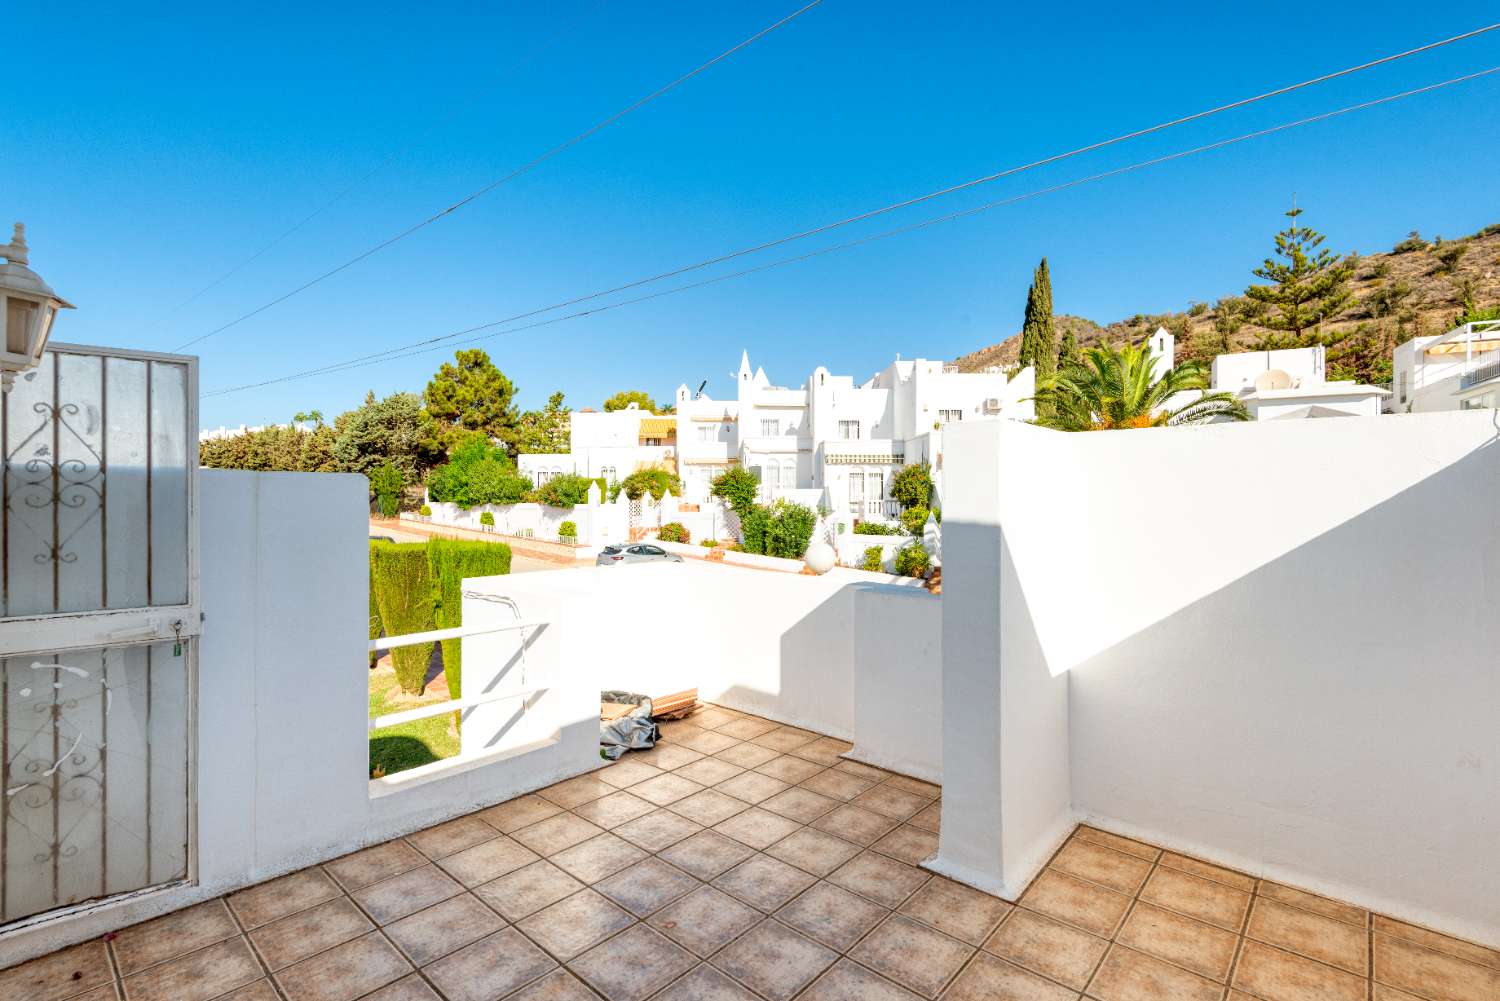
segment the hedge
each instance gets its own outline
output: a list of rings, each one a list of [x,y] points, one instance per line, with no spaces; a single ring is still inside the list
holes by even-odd
[[[681,522],[670,522],[661,526],[658,535],[659,541],[689,544],[691,540],[689,531]]]
[[[425,543],[388,543],[371,546],[372,580],[377,599],[380,622],[391,636],[427,631],[432,628],[434,597]],[[398,682],[404,693],[416,695],[422,692],[434,644],[427,643],[396,648],[390,651]]]
[[[899,530],[894,526],[888,525],[883,523],[867,521],[858,521],[854,527],[854,534],[885,536],[898,534]]]
[[[929,557],[925,550],[919,543],[914,542],[899,550],[895,558],[894,567],[896,573],[903,576],[916,577],[924,576],[929,564]]]
[[[506,574],[510,573],[511,551],[507,544],[443,538],[433,538],[426,543],[429,572],[435,591],[433,618],[435,628],[455,628],[462,624],[462,600],[461,589],[463,579]],[[444,674],[447,681],[450,697],[456,699],[461,697],[461,639],[442,640]]]
[[[878,572],[882,570],[883,564],[883,549],[879,546],[872,546],[865,549],[863,556],[863,569],[867,571]]]
[[[372,642],[381,635],[382,629],[374,582],[374,550],[379,546],[388,544],[381,540],[371,540],[369,544],[368,571],[369,627],[369,638]],[[369,655],[369,664],[372,669],[379,657],[378,652],[371,651]]]

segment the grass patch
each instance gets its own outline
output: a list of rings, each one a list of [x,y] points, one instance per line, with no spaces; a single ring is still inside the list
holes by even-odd
[[[459,755],[460,741],[452,713],[445,714],[373,731],[369,734],[369,765],[371,777],[387,775]],[[402,695],[396,681],[395,673],[386,657],[377,667],[369,672],[369,713],[372,717],[447,700],[447,693],[442,691],[416,698]]]

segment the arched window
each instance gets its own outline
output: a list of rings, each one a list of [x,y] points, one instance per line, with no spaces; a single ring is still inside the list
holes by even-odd
[[[795,459],[789,459],[784,461],[781,467],[781,475],[780,484],[783,489],[792,489],[796,487],[796,463]]]

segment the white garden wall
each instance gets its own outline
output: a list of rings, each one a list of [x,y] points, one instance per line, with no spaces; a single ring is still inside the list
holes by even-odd
[[[1011,423],[948,429],[945,561],[945,812],[941,862],[1014,886],[1024,883],[1074,817],[1475,939],[1500,944],[1500,767],[1500,432],[1493,411],[1066,435]],[[993,713],[997,734],[972,717]],[[980,838],[986,822],[1001,838]]]

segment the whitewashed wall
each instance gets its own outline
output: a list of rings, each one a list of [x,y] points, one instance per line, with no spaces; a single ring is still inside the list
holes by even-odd
[[[555,541],[559,538],[559,528],[565,521],[573,521],[580,544],[599,545],[622,541],[627,537],[629,520],[628,502],[568,507],[553,507],[531,503],[508,505],[478,505],[467,510],[450,502],[428,501],[432,523],[480,531],[486,527],[481,524],[481,515],[487,511],[494,516],[494,533],[519,536],[528,534],[536,538]]]
[[[1073,816],[1480,941],[1500,944],[1500,854],[1500,614],[1500,431],[1493,411],[1068,435],[1012,424],[948,429],[945,522],[945,860],[975,863],[1007,884],[1023,882]],[[977,820],[994,823],[1002,846],[978,837]],[[993,713],[1000,735],[970,717]],[[986,780],[981,756],[998,755]],[[962,741],[981,745],[965,762]],[[999,635],[983,624],[998,615]]]

